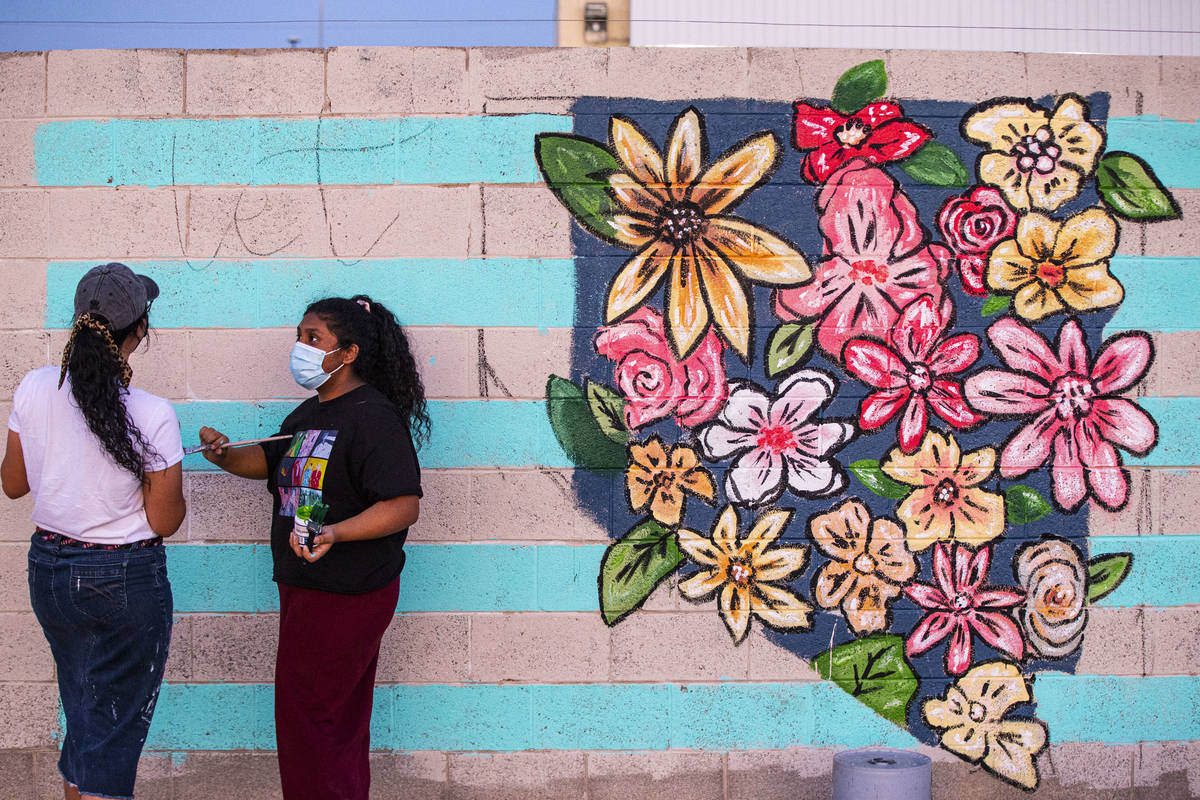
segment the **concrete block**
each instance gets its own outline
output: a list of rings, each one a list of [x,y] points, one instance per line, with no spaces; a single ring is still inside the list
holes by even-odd
[[[197,614],[191,616],[192,638],[192,666],[193,680],[203,682],[269,683],[273,681],[279,622],[277,614],[240,614],[218,615]]]
[[[647,598],[638,612],[680,611],[692,607],[678,590],[679,577],[677,572],[666,579],[657,586]]]
[[[0,542],[14,542],[27,548],[34,529],[31,516],[34,504],[32,492],[17,500],[10,500],[6,498],[0,504]],[[0,412],[0,419],[6,423],[9,415],[10,404],[4,404],[4,408]]]
[[[480,243],[483,255],[546,258],[570,258],[573,254],[571,243],[571,217],[568,211],[544,185],[493,185],[483,187],[483,235]]]
[[[1152,391],[1153,396],[1182,397],[1200,397],[1200,359],[1195,358],[1200,349],[1200,331],[1176,331],[1155,334],[1155,362],[1151,371]]]
[[[400,798],[407,800],[442,800],[446,797],[448,776],[447,755],[441,752],[422,751],[405,753],[395,752],[372,752],[370,760],[373,785],[382,796]]]
[[[186,113],[193,115],[247,115],[318,114],[325,106],[323,51],[308,49],[284,50],[192,51],[187,53],[187,92]]]
[[[555,682],[592,682],[605,680],[608,676],[610,633],[598,614],[544,613],[478,614],[472,616],[470,633],[471,653],[471,680],[484,682],[515,681],[540,683]]]
[[[186,354],[187,396],[198,399],[225,400],[251,400],[293,398],[298,402],[310,394],[295,384],[288,366],[288,357],[296,336],[295,328],[271,328],[251,330],[195,329],[187,331],[188,343]]]
[[[470,540],[469,496],[471,491],[471,473],[464,470],[423,470],[421,475],[423,495],[420,506],[420,518],[410,529],[407,542],[464,542]]]
[[[1147,636],[1143,616],[1146,612],[1140,608],[1113,608],[1092,606],[1088,610],[1088,619],[1076,672],[1082,674],[1115,675],[1128,675],[1133,676],[1145,674],[1151,639]]]
[[[26,373],[49,363],[49,335],[41,332],[26,331],[8,333],[9,344],[0,353],[0,399],[11,400],[14,391]]]
[[[884,59],[886,63],[890,61],[891,54],[882,50],[862,49],[804,49],[798,51],[798,66],[803,92],[792,99],[813,98],[828,100],[831,96],[837,81],[846,70],[863,62],[878,59]],[[894,92],[895,76],[889,66],[888,71],[890,93]],[[923,94],[926,98],[934,96],[929,94]]]
[[[1165,56],[1161,59],[1161,77],[1160,94],[1157,108],[1153,105],[1148,106],[1147,113],[1160,114],[1164,117],[1187,122],[1195,122],[1200,116],[1200,106],[1197,105],[1195,87],[1200,84],[1200,59],[1193,57]]]
[[[329,50],[327,58],[329,110],[337,114],[366,113],[416,114],[427,113],[466,113],[470,111],[470,99],[467,87],[467,50],[454,48],[341,47]]]
[[[475,329],[442,327],[415,327],[407,330],[413,355],[421,375],[427,399],[457,399],[474,398],[478,396],[477,370],[472,368],[477,348],[477,337]],[[403,317],[404,309],[398,309],[396,313]]]
[[[611,48],[604,94],[615,97],[633,97],[657,100],[688,100],[713,97],[756,97],[748,79],[748,57],[746,48],[647,48]]]
[[[27,575],[28,563],[29,538],[32,534],[32,523],[26,523],[25,528],[26,534],[24,542],[0,543],[0,612],[31,612]]]
[[[524,751],[508,753],[450,753],[449,758],[449,783],[448,800],[582,800],[586,795],[585,753],[577,751]]]
[[[167,661],[164,668],[164,680],[175,683],[189,682],[193,680],[193,647],[192,624],[194,616],[189,614],[178,615],[174,616]]]
[[[623,682],[660,681],[711,681],[744,680],[748,677],[748,649],[735,645],[715,609],[698,606],[679,612],[635,612],[612,629],[611,679]]]
[[[536,98],[496,99],[484,100],[483,113],[491,115],[524,114],[536,113],[541,114],[566,115],[571,113],[576,99],[572,97],[556,97],[554,98]]]
[[[812,682],[820,680],[819,675],[809,662],[797,656],[771,641],[765,631],[752,629],[743,645],[748,649],[749,665],[749,679],[756,681]]]
[[[589,800],[630,800],[649,797],[686,798],[693,800],[724,800],[724,767],[722,754],[713,752],[675,751],[636,752],[602,751],[587,754]]]
[[[160,396],[175,400],[181,400],[190,397],[188,386],[189,352],[189,333],[181,330],[156,329],[152,311],[149,336],[130,357],[129,362],[134,372],[133,385]],[[64,346],[66,339],[62,333],[52,336],[53,344],[57,346],[60,335]],[[54,362],[60,349],[52,346],[50,362]]]
[[[1145,610],[1146,648],[1146,675],[1200,675],[1200,607],[1184,606],[1169,608],[1150,608]]]
[[[214,472],[192,472],[185,475],[188,494],[188,517],[187,540],[194,542],[239,542],[268,543],[272,508],[272,499],[263,481],[252,481],[224,473]]]
[[[1155,531],[1164,534],[1176,534],[1191,535],[1200,532],[1200,502],[1196,502],[1200,495],[1200,470],[1176,471],[1155,471],[1154,475],[1157,491],[1157,501],[1156,505],[1159,510],[1159,521]]]
[[[1179,219],[1135,226],[1128,223],[1122,223],[1122,227],[1129,226],[1122,239],[1130,239],[1136,236],[1143,248],[1141,253],[1150,256],[1174,256],[1191,257],[1200,251],[1200,234],[1191,222],[1200,216],[1200,189],[1190,188],[1171,188],[1170,192],[1178,205],[1183,216]]]
[[[1138,745],[1116,745],[1097,743],[1057,743],[1049,749],[1048,754],[1042,758],[1052,761],[1055,775],[1060,788],[1083,786],[1091,790],[1118,790],[1130,788],[1132,783],[1133,763],[1138,755]]]
[[[482,471],[473,474],[468,510],[472,541],[504,539],[608,542],[607,530],[578,506],[570,472],[544,469],[528,470]]]
[[[1098,91],[1110,94],[1109,117],[1139,115],[1161,106],[1159,77],[1160,73],[1160,58],[1152,56],[1114,56],[1056,53],[1026,53],[1025,58],[1030,97],[1039,98],[1048,95],[1058,96],[1070,92],[1085,96]]]
[[[476,353],[474,373],[486,390],[486,396],[540,399],[544,397],[547,379],[550,374],[565,375],[570,374],[573,328],[536,329],[532,328],[486,328],[482,330],[482,353]],[[607,382],[611,375],[595,376],[596,380]]]
[[[1140,745],[1140,756],[1134,761],[1133,778],[1133,800],[1190,800],[1200,796],[1200,742],[1145,742]]]
[[[328,188],[324,190],[324,201],[328,216],[328,238],[337,257],[347,259],[374,257],[464,258],[468,256],[472,228],[477,225],[477,191],[467,186],[398,185],[394,186]]]
[[[832,761],[835,750],[826,748],[793,748],[782,750],[733,751],[728,754],[727,775],[727,799],[732,800],[793,800],[797,798],[828,798],[832,792]]]
[[[0,117],[40,117],[45,113],[46,101],[46,52],[15,52],[0,54]]]
[[[37,121],[27,120],[0,121],[0,186],[9,187],[31,186],[36,184],[33,136],[38,125]]]
[[[53,682],[13,682],[0,683],[0,750],[54,746],[57,741],[58,730],[58,693],[57,684]]]
[[[277,800],[280,796],[280,790],[277,757],[273,752],[253,752],[247,751],[219,752],[193,751],[176,758],[174,770],[175,796],[177,800],[208,800],[214,797],[236,797],[240,800]]]
[[[49,116],[153,116],[183,114],[184,53],[179,50],[107,50],[58,50],[49,52],[47,62],[47,108]]]
[[[376,682],[459,683],[470,679],[470,618],[465,615],[435,614],[396,615],[382,641]]]
[[[1025,96],[1027,92],[1024,58],[1020,53],[950,51],[893,50],[887,56],[888,96],[897,99],[931,99],[977,103],[999,96]]]
[[[16,800],[38,800],[33,790],[35,762],[33,750],[6,750],[0,752],[0,796]]]
[[[52,259],[83,259],[101,261],[108,259],[177,257],[182,251],[181,233],[184,229],[180,220],[185,198],[181,195],[177,207],[175,193],[169,189],[142,189],[118,187],[112,188],[50,189],[48,217],[50,228],[54,233],[48,244],[48,253]]]
[[[226,258],[267,258],[277,256],[329,257],[330,253],[329,236],[320,193],[317,188],[205,188],[190,189],[186,197],[180,196],[179,207],[185,211],[180,223],[182,247],[187,256],[197,259]]]
[[[17,259],[0,262],[0,290],[6,298],[9,305],[0,324],[5,329],[40,329],[45,325],[46,307],[46,262],[39,260],[24,260]]]
[[[946,760],[935,760],[932,766],[932,796],[939,799],[985,797],[989,800],[1016,800],[1029,797],[1029,793],[998,778],[981,767],[957,758]],[[1092,795],[1081,789],[1076,793],[1057,793],[1057,782],[1053,775],[1047,774],[1049,759],[1043,754],[1037,762],[1040,775],[1038,794],[1064,800],[1103,797],[1107,800],[1117,800],[1112,794]]]
[[[1120,536],[1145,535],[1155,532],[1154,521],[1157,511],[1155,494],[1153,490],[1152,471],[1145,468],[1129,468],[1129,501],[1122,510],[1115,512],[1106,511],[1097,504],[1091,504],[1088,511],[1088,531],[1091,536],[1115,535]]]
[[[796,48],[774,47],[752,47],[747,50],[748,83],[753,89],[753,98],[761,101],[794,102],[805,97],[800,66],[802,50]]]
[[[46,190],[17,189],[0,191],[0,258],[23,259],[43,257],[48,253],[47,233],[48,215],[48,199]]]
[[[608,94],[609,84],[604,80],[612,50],[601,48],[524,48],[489,47],[471,49],[469,53],[469,75],[473,112],[482,111],[486,102],[502,99],[525,101],[532,99],[570,97]]]
[[[34,682],[55,680],[55,667],[49,646],[33,613],[0,613],[0,651],[5,653],[5,680]]]

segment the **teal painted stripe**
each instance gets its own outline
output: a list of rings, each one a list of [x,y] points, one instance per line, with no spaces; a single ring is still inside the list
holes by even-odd
[[[1109,744],[1129,744],[1145,741],[1185,741],[1200,738],[1200,679],[1194,676],[1169,676],[1135,677],[1049,673],[1037,676],[1034,690],[1038,717],[1048,723],[1052,742],[1088,741]]]
[[[1200,325],[1194,310],[1200,306],[1200,257],[1159,257],[1115,256],[1111,263],[1112,272],[1123,284],[1125,291],[1124,300],[1105,329],[1105,335],[1124,330],[1177,331],[1197,330]]]
[[[532,151],[533,136],[543,131],[570,132],[571,116],[527,114],[510,116],[402,117],[383,119],[332,118],[296,120],[244,118],[240,119],[80,120],[40,124],[34,135],[35,165],[39,186],[120,185],[236,185],[525,183],[541,180]]]
[[[792,683],[520,685],[389,685],[376,687],[372,732],[373,749],[450,751],[548,749],[558,750],[779,749],[794,746],[915,747],[913,736],[887,722],[830,683]],[[1109,744],[1200,739],[1200,716],[1183,711],[1200,705],[1200,677],[1125,677],[1045,673],[1038,675],[1034,689],[1038,716],[1049,724],[1052,742],[1101,742]],[[146,746],[152,750],[274,750],[273,687],[263,684],[168,684],[163,687]],[[1097,698],[1121,698],[1120,702],[1097,702]]]
[[[411,544],[406,547],[407,557],[397,607],[398,612],[599,611],[596,580],[605,545],[512,545],[484,543],[447,545]],[[177,613],[246,613],[278,611],[278,596],[271,578],[271,557],[269,545],[228,544],[181,544],[168,547],[168,567]]]
[[[1107,124],[1107,150],[1131,152],[1148,162],[1164,186],[1175,188],[1200,188],[1200,162],[1197,158],[1200,153],[1200,127],[1193,123],[1162,119],[1152,116],[1112,117]]]
[[[596,581],[605,545],[512,545],[496,543],[407,545],[408,559],[402,579],[398,612],[495,612],[556,611],[598,612]],[[168,549],[169,568],[177,611],[184,613],[229,613],[274,611],[278,608],[275,587],[270,583],[271,559],[267,545],[180,545]],[[1134,570],[1116,590],[1097,604],[1105,607],[1200,605],[1200,584],[1191,579],[1195,564],[1200,563],[1200,536],[1092,537],[1088,543],[1092,556],[1121,552],[1134,553]]]
[[[1148,455],[1140,458],[1128,457],[1126,463],[1132,465],[1177,467],[1200,464],[1200,398],[1188,397],[1144,397],[1136,401],[1158,424],[1158,443]]]
[[[1195,579],[1195,566],[1200,563],[1200,535],[1157,535],[1153,536],[1094,536],[1089,539],[1090,557],[1113,553],[1129,552],[1133,554],[1133,566],[1130,573],[1117,589],[1096,604],[1101,606],[1120,607],[1137,606],[1164,607],[1200,604],[1200,584]]]
[[[365,293],[387,305],[405,325],[433,326],[570,327],[574,324],[575,267],[572,259],[477,258],[473,259],[413,259],[370,259],[348,262],[332,259],[307,259],[200,262],[170,261],[129,261],[130,267],[155,279],[163,292],[154,304],[153,325],[165,328],[255,328],[296,326],[305,307],[317,298]],[[71,323],[74,293],[79,279],[95,262],[58,261],[47,265],[46,327],[67,328]]]
[[[432,425],[430,439],[418,453],[422,466],[430,469],[487,466],[525,467],[530,466],[571,467],[548,423],[545,401],[499,400],[434,400],[427,403]],[[268,436],[277,431],[281,422],[299,403],[293,400],[256,402],[192,401],[175,404],[185,445],[197,443],[199,427],[209,426],[221,431],[235,441]],[[197,471],[214,470],[213,466],[198,454],[184,458],[184,469]]]

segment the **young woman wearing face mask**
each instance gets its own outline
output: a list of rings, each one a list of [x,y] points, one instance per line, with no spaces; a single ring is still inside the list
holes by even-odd
[[[328,298],[309,305],[300,322],[290,364],[293,377],[302,387],[317,392],[287,416],[279,431],[290,439],[239,448],[222,448],[230,439],[212,428],[201,428],[200,441],[214,448],[204,453],[211,462],[234,475],[267,481],[274,503],[271,532],[274,573],[280,596],[280,625],[275,694],[277,748],[283,793],[286,800],[367,800],[369,783],[369,728],[376,668],[382,636],[395,614],[407,528],[417,520],[421,488],[413,437],[422,442],[429,428],[422,383],[405,334],[388,309],[361,294],[350,299]],[[307,548],[295,538],[296,515],[323,506],[328,508],[319,533]]]
[[[132,372],[127,359],[147,334],[149,305],[159,292],[155,282],[115,262],[89,270],[76,286],[74,324],[60,364],[30,371],[15,392],[0,476],[5,494],[14,499],[32,491],[34,532],[29,553],[30,602],[52,650],[66,725],[59,762],[66,798],[132,798],[138,763],[162,680],[172,625],[172,598],[161,539],[176,532],[185,514],[181,465],[183,454],[178,420],[170,402],[129,386]]]

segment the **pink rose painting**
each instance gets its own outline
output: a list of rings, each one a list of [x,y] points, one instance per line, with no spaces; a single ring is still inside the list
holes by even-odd
[[[971,295],[985,297],[988,293],[985,281],[985,273],[991,248],[999,242],[1013,236],[1017,223],[1017,214],[1007,206],[1000,191],[990,186],[977,186],[965,195],[948,198],[937,214],[937,226],[946,243],[953,252],[963,289]]]
[[[595,339],[596,352],[615,363],[614,377],[620,390],[628,402],[625,411],[625,421],[629,428],[637,429],[672,415],[685,427],[694,427],[712,419],[723,406],[728,394],[723,360],[724,345],[711,328],[689,357],[681,361],[676,359],[666,337],[662,315],[656,310],[643,307],[616,324],[601,327]]]

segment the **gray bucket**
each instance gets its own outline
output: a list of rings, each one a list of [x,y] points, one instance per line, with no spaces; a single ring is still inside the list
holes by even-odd
[[[903,750],[859,749],[840,752],[834,755],[833,776],[833,800],[931,800],[931,759],[923,754]]]

